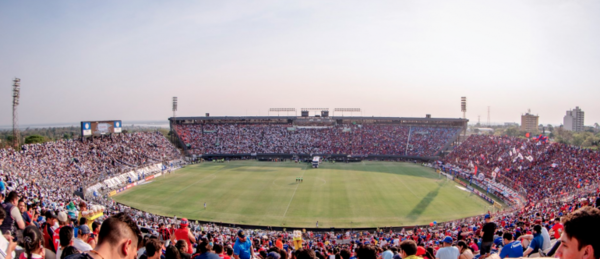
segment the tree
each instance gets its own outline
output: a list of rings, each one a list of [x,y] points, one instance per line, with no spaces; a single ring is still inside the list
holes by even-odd
[[[519,136],[519,130],[517,128],[513,127],[512,127],[510,128],[509,128],[505,130],[505,134],[508,136]]]
[[[600,139],[592,135],[590,135],[586,137],[582,144],[583,147],[590,147],[595,146],[594,143],[598,143],[596,142]]]
[[[577,134],[573,134],[572,145],[579,146],[581,147],[583,143],[585,140],[585,134],[581,133],[575,133]]]
[[[25,138],[25,144],[41,143],[45,142],[45,138],[43,136],[37,135],[32,135]]]

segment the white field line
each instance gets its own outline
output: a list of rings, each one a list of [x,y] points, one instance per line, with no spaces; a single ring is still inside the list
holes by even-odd
[[[297,184],[293,194],[284,213],[282,219],[284,219],[288,211],[292,201],[298,188],[298,186],[301,184]],[[299,178],[303,178],[304,173],[305,175],[306,167],[305,170],[303,170],[302,176]]]

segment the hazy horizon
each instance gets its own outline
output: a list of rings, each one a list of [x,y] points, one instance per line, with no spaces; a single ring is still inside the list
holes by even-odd
[[[578,106],[585,112],[585,126],[600,122],[600,46],[600,2],[596,1],[403,1],[352,2],[345,1],[163,2],[132,1],[77,2],[59,0],[50,2],[16,1],[0,1],[0,95],[0,125],[10,125],[12,121],[12,78],[21,78],[19,124],[60,124],[89,120],[160,121],[172,116],[171,98],[176,95],[180,101],[177,116],[252,116],[267,115],[268,108],[361,108],[364,116],[424,117],[427,113],[435,117],[460,118],[460,96],[468,97],[467,117],[473,125],[479,115],[482,124],[486,124],[489,105],[492,123],[520,122],[520,116],[529,110],[540,117],[540,124],[560,125],[566,112]]]

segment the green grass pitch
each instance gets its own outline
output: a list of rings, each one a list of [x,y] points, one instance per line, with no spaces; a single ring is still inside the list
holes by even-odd
[[[325,162],[316,170],[306,163],[281,162],[236,161],[221,163],[208,162],[186,167],[166,176],[162,176],[149,183],[137,186],[114,197],[115,200],[135,208],[166,216],[186,217],[190,219],[226,223],[290,227],[314,227],[317,220],[322,228],[346,228],[424,225],[434,221],[440,222],[482,214],[491,209],[491,205],[474,195],[457,188],[458,184],[438,175],[434,170],[417,164],[392,162],[331,163]],[[296,183],[296,178],[304,178],[303,183]]]

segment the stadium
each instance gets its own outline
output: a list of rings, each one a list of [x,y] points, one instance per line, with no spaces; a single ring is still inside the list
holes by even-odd
[[[0,259],[500,259],[523,258],[600,259],[600,123],[599,82],[600,58],[599,37],[600,1],[416,1],[1,1],[0,6],[0,79],[0,179]]]
[[[317,237],[344,244],[357,238],[391,244],[405,237],[432,247],[446,235],[473,241],[484,217],[493,216],[501,227],[514,228],[519,224],[557,224],[554,219],[579,207],[594,203],[597,191],[598,153],[548,141],[544,138],[521,138],[472,135],[465,139],[461,134],[469,121],[451,118],[351,117],[308,116],[297,117],[169,117],[171,130],[168,136],[150,132],[127,133],[121,129],[121,121],[81,121],[81,139],[22,145],[19,152],[10,148],[1,150],[2,173],[10,191],[20,193],[19,204],[29,202],[24,213],[30,213],[28,224],[33,224],[36,215],[53,215],[64,212],[74,223],[83,218],[89,223],[100,222],[111,215],[126,212],[147,235],[163,235],[182,222],[197,234],[208,233],[224,239],[235,238],[236,228],[252,230],[256,244],[283,236],[292,244],[292,231],[302,230],[308,240]],[[10,232],[11,225],[2,225]]]
[[[328,117],[325,110],[317,117],[183,117],[170,119],[176,141],[188,157],[205,162],[189,166],[183,170],[182,179],[170,176],[114,196],[115,200],[129,206],[165,216],[176,215],[203,222],[216,222],[240,225],[310,228],[330,228],[359,228],[398,227],[428,224],[477,215],[492,210],[493,204],[461,191],[457,182],[448,183],[446,178],[435,172],[435,168],[413,165],[431,162],[456,141],[467,121],[462,119],[349,117]],[[471,201],[459,211],[441,210],[443,204],[450,202],[460,207],[463,197]],[[360,191],[362,181],[373,181],[373,189]],[[173,199],[183,202],[157,208],[154,204],[169,204]],[[404,161],[404,163],[380,162],[375,161]],[[348,193],[356,191],[362,194],[354,196]],[[245,179],[234,185],[234,179]],[[151,195],[158,192],[164,195]]]

